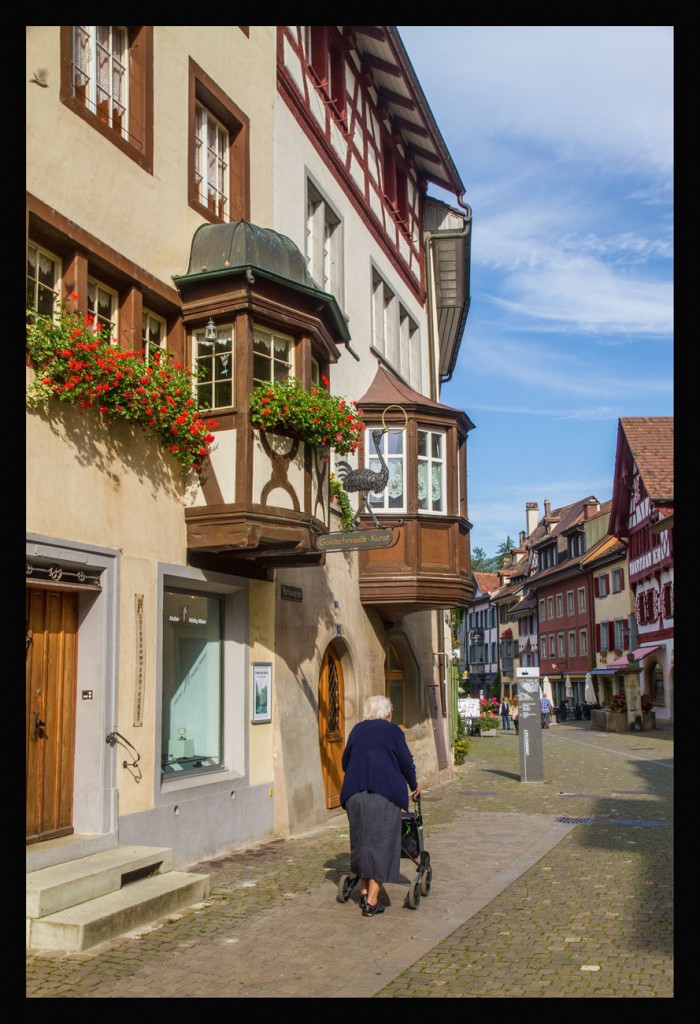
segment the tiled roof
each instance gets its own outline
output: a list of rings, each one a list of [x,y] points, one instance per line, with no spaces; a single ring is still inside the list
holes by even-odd
[[[545,540],[549,541],[570,529],[578,522],[583,520],[583,507],[590,501],[598,502],[594,496],[590,495],[585,498],[571,504],[551,511],[549,516],[543,516],[528,538],[529,543],[534,546]],[[546,520],[553,520],[558,519],[549,532],[547,532],[544,524]],[[595,514],[602,514],[602,505],[601,512]]]
[[[582,555],[575,556],[566,559],[562,562],[539,572],[528,579],[528,585],[535,589],[542,583],[546,583],[560,575],[569,574],[580,570],[584,561],[599,557],[602,547],[608,540],[607,534],[592,545],[590,549]]]
[[[622,541],[611,535],[607,535],[599,545],[594,546],[592,550],[586,553],[581,564],[584,565],[602,558],[618,555],[622,558],[626,555],[627,549],[627,545]]]
[[[646,490],[653,501],[674,500],[674,417],[624,417],[619,421],[630,449],[640,473]]]
[[[437,411],[441,410],[453,413],[465,422],[467,431],[473,429],[474,425],[463,410],[458,410],[435,401],[425,395],[418,393],[380,362],[375,376],[366,393],[357,401],[360,408],[365,404],[376,404],[382,406],[388,406],[393,405],[402,407],[405,405],[422,407]]]
[[[591,520],[610,512],[612,508],[612,499],[599,503],[599,507],[597,511],[587,516],[584,507],[580,509],[579,513],[570,520],[566,529],[569,529],[574,526]]]
[[[480,590],[485,594],[490,593],[498,588],[500,584],[500,580],[497,573],[485,572],[474,572],[474,576]]]

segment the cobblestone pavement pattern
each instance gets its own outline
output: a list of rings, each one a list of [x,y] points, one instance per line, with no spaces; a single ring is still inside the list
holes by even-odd
[[[362,918],[353,893],[347,904],[336,901],[338,879],[349,870],[349,841],[345,813],[329,814],[327,824],[300,837],[274,841],[190,866],[211,875],[211,895],[205,902],[83,953],[38,952],[26,957],[27,998],[450,998],[578,998],[673,997],[673,729],[664,722],[651,732],[628,734],[591,732],[589,721],[557,724],[543,733],[544,783],[521,783],[517,736],[512,731],[473,739],[467,760],[450,781],[425,790],[422,799],[425,840],[433,868],[432,887],[414,911],[402,905],[415,869],[410,861],[401,859],[406,884],[386,884],[381,895],[387,911],[377,918]]]

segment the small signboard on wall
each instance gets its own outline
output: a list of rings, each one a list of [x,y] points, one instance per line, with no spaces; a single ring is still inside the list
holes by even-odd
[[[251,696],[252,724],[267,723],[271,722],[271,696],[272,674],[272,663],[252,663],[252,692]]]

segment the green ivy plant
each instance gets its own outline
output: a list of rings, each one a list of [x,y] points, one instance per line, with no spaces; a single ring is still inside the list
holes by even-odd
[[[80,411],[94,406],[107,422],[119,419],[132,423],[157,440],[177,459],[184,471],[200,468],[215,438],[211,432],[219,423],[201,419],[193,392],[192,375],[163,350],[153,352],[147,365],[143,353],[121,350],[110,337],[108,329],[97,325],[93,317],[64,309],[57,321],[45,317],[28,308],[26,316],[26,345],[36,375],[26,391],[26,405],[33,409],[54,399],[72,404]]]
[[[296,437],[315,448],[325,448],[341,454],[354,453],[360,446],[364,429],[361,410],[357,410],[357,403],[330,394],[328,377],[323,376],[321,385],[306,390],[296,378],[291,377],[278,381],[257,384],[253,389],[250,401],[250,411],[251,423],[262,430],[283,432]]]
[[[338,506],[341,518],[341,527],[344,532],[348,532],[353,529],[354,513],[347,494],[343,488],[341,481],[332,474],[330,475],[330,491],[331,501]]]

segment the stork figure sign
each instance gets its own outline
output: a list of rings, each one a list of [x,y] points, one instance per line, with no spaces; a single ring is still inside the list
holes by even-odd
[[[382,429],[376,429],[371,432],[377,456],[382,468],[378,471],[365,467],[353,469],[347,461],[338,461],[335,465],[336,474],[343,484],[343,489],[347,492],[360,492],[360,498],[353,522],[353,529],[357,528],[360,514],[363,507],[372,518],[376,528],[380,529],[380,524],[368,503],[369,493],[381,493],[385,488],[388,481],[389,470],[380,450],[381,439],[387,431],[386,427]]]

